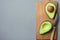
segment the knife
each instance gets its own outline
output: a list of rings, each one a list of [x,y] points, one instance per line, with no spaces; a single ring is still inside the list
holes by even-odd
[[[58,23],[59,14],[57,13],[56,12],[56,17],[55,17],[53,25],[56,26]]]
[[[58,19],[59,17],[58,12],[55,17],[53,27],[54,25],[53,30],[54,31],[52,31],[50,40],[53,40],[54,36],[55,28],[56,30],[56,26],[58,23]]]

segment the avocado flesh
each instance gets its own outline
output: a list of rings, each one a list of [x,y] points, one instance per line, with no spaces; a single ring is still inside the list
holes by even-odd
[[[40,34],[44,34],[48,32],[52,29],[52,23],[49,21],[45,21],[41,23],[39,32]]]
[[[56,5],[52,2],[48,2],[45,6],[45,10],[46,14],[50,17],[49,18],[53,19],[55,15],[56,9]],[[48,6],[53,6],[54,8],[53,12],[50,12],[47,10]]]

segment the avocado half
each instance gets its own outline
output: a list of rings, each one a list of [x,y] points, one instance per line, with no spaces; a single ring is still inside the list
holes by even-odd
[[[39,32],[40,34],[44,34],[48,32],[52,29],[52,23],[49,21],[45,21],[41,23]]]
[[[45,10],[46,14],[50,17],[49,18],[53,19],[55,15],[56,9],[57,9],[55,4],[52,2],[48,2],[45,6]],[[52,6],[54,8],[53,12],[50,12],[47,10],[48,6]]]

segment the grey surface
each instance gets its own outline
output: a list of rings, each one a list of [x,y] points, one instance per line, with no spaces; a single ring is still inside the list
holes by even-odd
[[[35,40],[35,0],[0,0],[0,40]]]
[[[58,28],[58,40],[60,40],[60,10],[59,12],[60,8],[60,1],[58,0],[57,0],[59,4],[58,5],[58,9],[59,17]]]
[[[35,26],[37,25],[35,24],[35,14],[36,12],[35,12],[36,10],[35,10],[36,0],[0,0],[0,40],[36,40],[36,38],[35,38]],[[60,26],[60,21],[59,21],[59,24],[58,24],[58,40],[60,39],[60,31],[59,31],[60,30],[60,27],[59,26]],[[60,1],[58,0],[58,2]],[[60,9],[60,6],[59,9]],[[60,18],[59,19],[60,20]],[[60,13],[60,12],[59,12]],[[60,14],[59,15],[60,15]],[[60,17],[60,16],[59,16]]]

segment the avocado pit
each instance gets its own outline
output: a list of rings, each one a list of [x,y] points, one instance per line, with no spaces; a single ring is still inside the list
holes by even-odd
[[[53,12],[54,11],[54,7],[52,6],[48,6],[47,10],[50,12]]]

